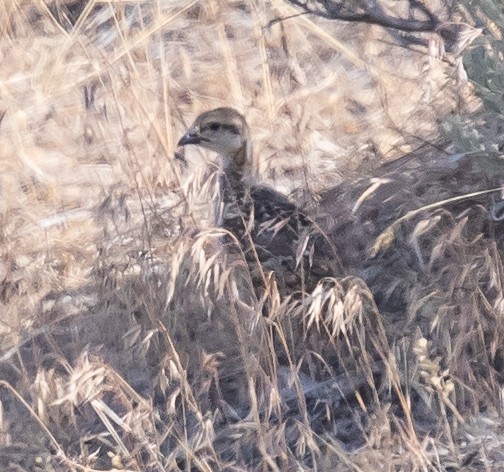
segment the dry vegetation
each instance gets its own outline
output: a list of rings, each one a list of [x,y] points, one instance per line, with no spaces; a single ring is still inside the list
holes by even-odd
[[[498,219],[502,163],[499,155],[453,154],[436,127],[450,112],[473,113],[480,104],[454,62],[421,45],[404,47],[382,27],[298,16],[272,25],[269,21],[299,12],[285,0],[90,2],[72,18],[64,3],[24,2],[5,2],[0,15],[0,469],[16,471],[307,470],[499,470],[502,460],[501,385],[504,366],[504,310],[503,225]],[[189,170],[173,159],[177,138],[198,112],[214,107],[231,105],[245,113],[251,126],[260,176],[310,210],[338,253],[341,272],[321,281],[313,293],[279,295],[273,273],[269,274],[264,297],[257,301],[243,259],[229,256],[219,242],[223,232],[207,225],[215,177],[210,159],[191,149]],[[438,2],[425,2],[443,19],[457,22]],[[439,45],[439,36],[426,32],[419,38]],[[400,12],[403,2],[388,2]]]

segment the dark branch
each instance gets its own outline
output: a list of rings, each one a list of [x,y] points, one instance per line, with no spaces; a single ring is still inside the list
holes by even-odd
[[[316,15],[327,19],[351,22],[359,22],[373,24],[401,31],[410,32],[423,32],[434,31],[442,23],[427,7],[417,0],[410,0],[411,18],[402,18],[391,16],[383,11],[379,4],[371,1],[355,2],[334,1],[326,0],[309,1],[295,0],[290,0],[291,3],[299,7],[303,8],[304,12]],[[421,19],[417,19],[412,16],[418,12],[425,18]],[[278,19],[270,23],[272,24],[284,19]],[[357,4],[359,11],[355,10]]]

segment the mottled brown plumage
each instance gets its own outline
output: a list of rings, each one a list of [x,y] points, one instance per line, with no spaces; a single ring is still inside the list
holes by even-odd
[[[252,163],[252,151],[249,128],[243,116],[233,108],[218,108],[199,115],[178,143],[179,146],[196,145],[217,152],[221,159],[222,174],[221,183],[222,202],[216,214],[215,224],[228,230],[237,236],[252,268],[257,269],[256,265],[261,263],[262,273],[273,271],[281,289],[290,291],[302,289],[311,290],[321,277],[332,275],[329,250],[327,245],[308,217],[282,194],[271,188],[263,185],[257,185]]]

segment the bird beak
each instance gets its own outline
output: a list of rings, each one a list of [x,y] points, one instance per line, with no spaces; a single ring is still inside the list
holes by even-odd
[[[182,146],[178,146],[176,151],[174,155],[174,158],[182,163],[184,167],[188,167],[188,163],[185,157],[185,148]]]
[[[191,144],[198,144],[202,142],[202,140],[203,140],[198,128],[190,128],[182,137],[179,141],[177,145],[178,147]]]

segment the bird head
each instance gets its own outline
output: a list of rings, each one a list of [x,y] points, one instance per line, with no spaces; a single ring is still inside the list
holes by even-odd
[[[199,115],[191,126],[178,142],[178,146],[193,145],[198,145],[202,147],[216,152],[222,156],[232,158],[238,154],[247,147],[249,139],[249,134],[248,127],[244,118],[240,113],[231,108],[224,107],[208,111]]]

